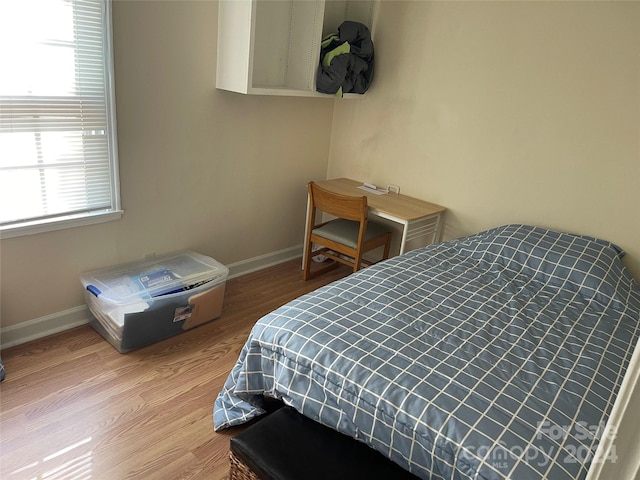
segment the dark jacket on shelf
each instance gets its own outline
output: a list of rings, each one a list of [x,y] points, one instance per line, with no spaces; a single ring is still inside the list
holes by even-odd
[[[337,34],[333,34],[323,39],[321,47],[320,64],[317,77],[316,88],[318,92],[332,94],[356,93],[361,94],[366,92],[373,78],[374,68],[374,50],[369,29],[363,24],[351,21],[345,21],[339,26]]]

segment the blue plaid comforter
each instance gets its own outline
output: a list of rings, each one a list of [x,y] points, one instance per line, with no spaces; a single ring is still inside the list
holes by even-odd
[[[521,225],[509,225],[458,240],[433,245],[382,262],[288,303],[257,322],[214,406],[214,425],[217,430],[242,423],[262,413],[262,396],[277,397],[307,416],[369,445],[424,479],[584,479],[639,335],[640,289],[621,262],[622,252],[613,243]]]

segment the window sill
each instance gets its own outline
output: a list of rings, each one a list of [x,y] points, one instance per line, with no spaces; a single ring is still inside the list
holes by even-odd
[[[6,227],[0,227],[0,239],[4,239],[53,231],[114,221],[122,218],[123,210],[117,210],[115,211],[71,216],[58,219],[52,221],[32,222]]]

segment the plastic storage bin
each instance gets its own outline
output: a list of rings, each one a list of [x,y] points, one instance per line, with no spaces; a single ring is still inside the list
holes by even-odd
[[[143,260],[86,272],[80,278],[85,291],[85,300],[91,315],[90,324],[121,353],[129,351],[167,338],[214,319],[221,315],[228,268],[211,258],[192,251],[185,250]]]

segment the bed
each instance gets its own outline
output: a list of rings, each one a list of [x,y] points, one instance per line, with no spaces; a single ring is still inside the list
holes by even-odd
[[[369,445],[419,477],[427,479],[585,479],[638,338],[640,318],[640,289],[621,261],[624,252],[612,243],[589,237],[558,232],[525,225],[507,225],[461,239],[433,245],[382,262],[301,297],[271,312],[256,323],[214,406],[214,428],[219,430],[243,423],[264,413],[264,397],[278,398],[310,418]]]

